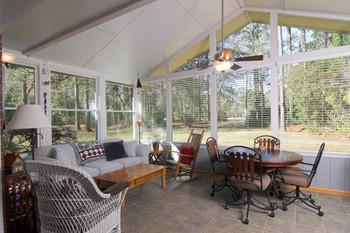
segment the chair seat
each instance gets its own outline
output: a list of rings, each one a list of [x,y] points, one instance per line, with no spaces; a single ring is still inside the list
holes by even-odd
[[[303,172],[297,170],[291,169],[279,169],[278,173],[275,176],[275,181],[277,182],[284,183],[288,184],[302,187],[306,188],[309,187],[310,181],[310,176],[307,174]]]
[[[235,187],[249,190],[256,191],[262,191],[266,189],[270,184],[271,180],[271,178],[267,175],[266,174],[261,177],[262,179],[262,187],[260,180],[256,180],[260,178],[258,174],[255,174],[255,178],[258,178],[253,180],[255,181],[248,180],[236,179],[233,175],[231,178],[231,182]]]
[[[178,162],[175,160],[166,160],[166,162],[168,165],[177,166]],[[187,168],[191,169],[191,165],[189,164],[187,164],[179,162],[179,166],[181,166],[181,167],[186,169]]]

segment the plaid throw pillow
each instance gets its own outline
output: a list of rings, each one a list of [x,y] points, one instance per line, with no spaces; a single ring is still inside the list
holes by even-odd
[[[74,143],[74,145],[77,151],[78,156],[77,161],[79,161],[79,163],[78,164],[83,166],[87,163],[101,159],[105,159],[105,151],[103,145],[99,142],[101,141],[88,141],[84,142],[80,142]]]

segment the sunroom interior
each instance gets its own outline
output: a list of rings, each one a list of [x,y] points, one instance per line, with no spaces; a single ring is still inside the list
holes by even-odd
[[[49,129],[39,129],[43,136],[38,142],[39,146],[72,141],[114,138],[139,139],[143,144],[158,139],[166,143],[186,141],[190,129],[205,129],[205,138],[212,136],[217,139],[221,149],[234,145],[252,146],[254,137],[264,134],[271,134],[281,139],[281,148],[301,152],[306,161],[314,159],[317,149],[322,142],[327,143],[320,170],[313,186],[350,193],[350,6],[347,0],[323,1],[314,0],[305,2],[300,0],[287,1],[225,0],[221,16],[221,1],[154,0],[106,1],[96,4],[92,1],[39,1],[31,0],[24,4],[20,1],[3,1],[1,21],[2,52],[16,54],[16,60],[8,67],[2,66],[3,123],[8,123],[19,104],[39,104],[47,109],[47,115],[53,126]],[[236,57],[263,55],[263,61],[238,62],[242,69],[225,73],[218,72],[212,67],[205,68],[222,47],[221,41],[225,48],[234,48]],[[200,170],[210,170],[204,144],[196,168]],[[28,151],[28,142],[19,146],[22,152]],[[144,121],[141,129],[135,123],[140,120]],[[136,88],[138,78],[142,84],[142,88]]]

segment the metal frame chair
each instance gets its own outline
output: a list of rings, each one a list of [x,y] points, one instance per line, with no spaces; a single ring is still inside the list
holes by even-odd
[[[286,168],[282,169],[278,169],[277,173],[275,175],[275,181],[277,182],[295,186],[296,187],[293,191],[287,192],[279,191],[280,198],[284,197],[289,199],[283,203],[282,210],[286,211],[288,210],[287,206],[298,200],[302,201],[303,203],[312,208],[318,210],[318,215],[323,217],[324,213],[321,210],[321,206],[316,205],[314,200],[311,195],[307,195],[303,193],[300,189],[301,187],[306,188],[310,186],[315,175],[325,147],[325,143],[322,143],[319,148],[319,150],[315,160],[313,164],[302,162],[300,163],[304,165],[312,166],[311,170],[299,170]]]
[[[30,180],[31,186],[37,199],[40,218],[40,232],[44,233],[61,232],[77,232],[81,233],[86,232],[99,232],[104,233],[113,231],[121,232],[120,219],[121,205],[126,194],[130,182],[121,182],[114,185],[102,192],[98,188],[90,175],[81,169],[59,162],[53,162],[29,160],[24,163],[24,168]]]
[[[212,192],[209,194],[214,197],[214,193],[219,191],[225,188],[228,188],[233,191],[236,192],[236,191],[232,185],[230,184],[229,175],[230,170],[229,169],[229,162],[228,158],[226,158],[219,152],[216,140],[212,137],[208,137],[206,141],[206,145],[208,153],[212,168],[214,173],[220,175],[224,175],[224,179],[217,181],[213,181],[212,188]]]
[[[263,174],[262,171],[261,155],[255,150],[251,148],[243,146],[233,146],[225,150],[224,155],[230,158],[231,178],[231,184],[236,187],[241,189],[241,194],[238,198],[236,193],[233,194],[233,200],[229,201],[226,201],[226,209],[229,209],[230,205],[236,206],[243,205],[247,205],[246,216],[243,215],[243,223],[248,224],[249,220],[248,217],[251,204],[252,205],[260,209],[269,211],[269,216],[274,217],[275,215],[274,210],[278,208],[277,203],[272,203],[270,199],[270,193],[266,191],[266,195],[268,203],[266,204],[254,198],[251,191],[263,191],[267,190],[271,182],[271,178],[267,174]],[[243,202],[237,203],[237,200],[241,200],[244,199]],[[254,203],[256,202],[262,205],[261,206]]]
[[[254,148],[261,148],[262,146],[266,148],[268,150],[279,150],[280,148],[280,141],[278,138],[271,135],[263,135],[256,137],[254,140]]]

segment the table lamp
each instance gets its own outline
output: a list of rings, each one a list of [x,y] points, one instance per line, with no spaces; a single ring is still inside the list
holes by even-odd
[[[37,129],[40,128],[44,128],[51,127],[51,124],[45,115],[40,105],[20,105],[17,109],[12,118],[9,124],[8,129],[31,129],[32,131],[32,158],[34,161],[34,149],[36,148],[37,144]]]

